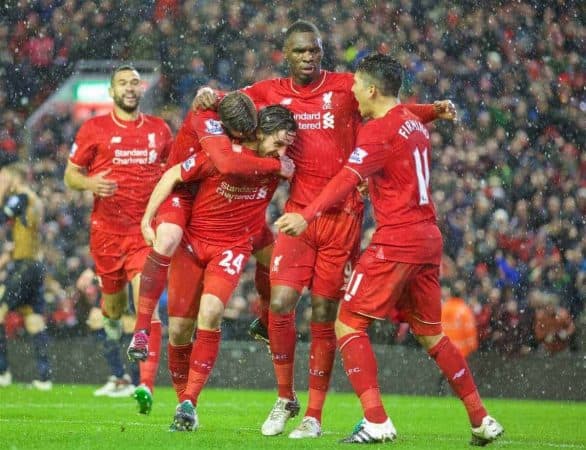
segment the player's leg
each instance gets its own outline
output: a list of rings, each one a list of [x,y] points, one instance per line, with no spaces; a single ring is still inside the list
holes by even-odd
[[[308,402],[303,421],[288,437],[294,438],[313,438],[321,436],[322,413],[331,379],[336,350],[336,339],[334,327],[339,301],[351,274],[359,252],[360,230],[360,217],[341,213],[335,215],[320,217],[316,223],[316,233],[322,236],[315,261],[315,270],[312,282],[312,312],[310,329],[311,335],[309,358]]]
[[[401,305],[402,310],[407,310],[407,315],[411,328],[417,339],[427,352],[433,358],[455,393],[462,401],[467,411],[472,428],[472,444],[479,445],[484,445],[498,438],[503,433],[503,427],[487,413],[478,392],[473,376],[465,359],[449,338],[441,332],[441,292],[439,282],[439,266],[424,266],[409,285],[408,291],[409,305]]]
[[[130,359],[144,360],[149,352],[146,335],[151,334],[151,323],[158,324],[154,327],[161,327],[158,318],[153,322],[153,314],[157,314],[157,305],[167,282],[170,262],[171,258],[180,244],[183,237],[183,231],[191,212],[192,196],[188,190],[181,190],[168,197],[159,208],[156,220],[155,242],[152,249],[148,252],[140,269],[141,277],[137,295],[135,296],[137,315],[135,326],[135,334],[127,352]],[[155,334],[159,332],[155,330]]]
[[[168,366],[173,386],[179,400],[186,389],[189,371],[189,363],[193,346],[192,341],[195,329],[195,323],[199,306],[199,299],[201,295],[204,268],[196,263],[193,256],[181,245],[175,253],[170,263],[168,290],[169,340],[168,347]]]
[[[177,224],[165,222],[158,225],[156,229],[156,239],[153,248],[147,257],[143,267],[138,296],[138,300],[137,319],[135,327],[135,332],[142,330],[148,334],[150,331],[151,320],[153,315],[156,311],[156,307],[167,282],[168,272],[171,258],[179,245],[183,236],[183,228]]]
[[[377,259],[373,250],[369,248],[362,256],[350,278],[335,324],[338,347],[341,353],[345,371],[356,394],[360,400],[364,415],[363,419],[353,432],[344,442],[366,443],[393,440],[396,436],[396,431],[383,406],[378,382],[376,358],[366,331],[371,322],[376,318],[383,319],[388,316],[388,310],[400,295],[405,285],[408,273],[395,274],[389,270],[391,263]]]
[[[270,347],[275,375],[277,383],[278,397],[273,407],[261,428],[262,434],[268,436],[278,435],[283,432],[287,421],[298,414],[300,407],[294,392],[294,363],[296,343],[295,311],[300,295],[304,288],[309,285],[313,274],[315,259],[315,250],[305,238],[310,234],[306,232],[303,237],[295,238],[279,233],[273,252],[271,263],[271,300],[269,314],[269,327]]]
[[[232,247],[219,246],[199,243],[197,252],[201,257],[201,261],[207,262],[204,274],[203,286],[197,318],[197,327],[196,336],[190,361],[189,375],[186,388],[180,399],[180,404],[173,423],[180,428],[184,422],[185,411],[191,404],[195,408],[198,402],[199,395],[205,386],[214,367],[219,352],[221,336],[221,324],[225,307],[238,283],[241,272],[250,256],[251,248],[249,244],[239,245]],[[194,417],[195,422],[191,429],[196,429],[198,425],[196,413]]]
[[[253,240],[253,255],[256,261],[255,278],[255,284],[259,297],[259,317],[252,322],[249,327],[249,334],[254,338],[269,344],[268,327],[268,317],[270,305],[271,288],[270,285],[270,264],[272,253],[274,246],[274,237],[270,229],[266,227],[260,235]]]
[[[30,304],[33,312],[25,318],[25,328],[32,338],[39,375],[38,379],[33,380],[32,385],[35,388],[41,390],[48,390],[52,389],[51,375],[52,373],[49,355],[49,339],[44,316],[45,308],[44,289],[45,267],[40,261],[28,261],[25,265],[26,269],[26,282],[29,294],[25,301]]]

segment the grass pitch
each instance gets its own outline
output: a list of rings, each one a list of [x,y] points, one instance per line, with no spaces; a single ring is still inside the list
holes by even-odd
[[[348,434],[361,416],[359,403],[353,394],[331,392],[326,404],[323,421],[324,435],[319,440],[291,440],[285,435],[268,438],[260,435],[260,427],[276,398],[274,392],[264,391],[206,389],[201,396],[198,408],[200,430],[190,433],[168,433],[176,403],[174,392],[169,388],[157,388],[153,412],[148,416],[138,415],[132,399],[97,398],[92,396],[95,386],[57,385],[51,392],[38,392],[20,384],[0,389],[0,449],[173,449],[239,449],[290,448],[314,450],[349,447],[336,442]],[[564,402],[505,400],[488,399],[486,404],[490,411],[505,427],[505,435],[489,448],[525,449],[586,449],[586,402]],[[459,401],[453,397],[426,397],[386,396],[384,402],[398,431],[398,437],[395,443],[368,447],[373,448],[391,447],[401,449],[469,449],[470,430],[465,412]],[[287,432],[293,429],[301,419],[297,417],[288,422]],[[303,413],[307,395],[299,393]]]

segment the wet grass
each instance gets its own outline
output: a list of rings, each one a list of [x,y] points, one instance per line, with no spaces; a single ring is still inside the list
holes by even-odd
[[[275,393],[265,391],[208,389],[201,395],[198,410],[201,428],[195,433],[171,433],[167,431],[176,405],[175,396],[170,388],[157,389],[153,412],[148,416],[137,415],[133,399],[94,398],[92,394],[95,386],[59,385],[49,392],[38,392],[19,384],[0,390],[0,449],[169,449],[220,448],[224,449],[305,448],[314,450],[338,447],[337,441],[348,434],[361,415],[358,401],[352,394],[333,393],[329,396],[324,413],[324,436],[316,440],[290,440],[285,435],[269,438],[260,435],[260,427],[275,399]],[[486,403],[490,411],[506,428],[505,435],[490,448],[525,449],[573,449],[586,448],[586,432],[583,423],[586,416],[586,402],[564,402],[487,399]],[[435,398],[429,397],[385,396],[385,404],[399,433],[396,442],[368,448],[393,447],[399,449],[469,449],[469,428],[464,410],[457,399],[450,397]],[[291,430],[300,420],[296,418],[288,422],[287,431]],[[307,397],[301,393],[299,397],[304,408]]]

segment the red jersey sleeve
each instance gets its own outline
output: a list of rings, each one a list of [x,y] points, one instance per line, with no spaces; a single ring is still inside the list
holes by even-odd
[[[322,212],[339,203],[346,199],[361,180],[358,174],[345,165],[334,178],[329,181],[318,197],[313,200],[310,204],[301,211],[301,214],[308,223],[312,221],[317,216]]]
[[[96,138],[91,122],[87,121],[79,129],[70,151],[69,160],[74,164],[81,167],[88,168],[94,160],[97,149],[97,143]]]
[[[215,174],[215,169],[208,156],[202,153],[200,153],[190,157],[181,164],[181,178],[183,182],[197,181]]]
[[[403,104],[407,109],[415,115],[419,117],[420,121],[423,123],[428,123],[433,121],[437,118],[437,114],[435,108],[433,104]]]
[[[279,160],[272,158],[264,158],[233,151],[232,143],[229,138],[225,133],[221,122],[216,119],[210,117],[206,114],[199,114],[194,117],[194,128],[199,138],[200,145],[218,171],[223,175],[238,175],[245,176],[271,174],[280,172],[280,164]]]

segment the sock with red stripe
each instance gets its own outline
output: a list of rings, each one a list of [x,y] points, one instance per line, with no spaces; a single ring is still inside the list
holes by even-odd
[[[180,398],[180,402],[186,400],[190,400],[196,406],[198,398],[208,379],[215,364],[219,351],[221,336],[221,330],[202,330],[198,329],[196,333],[196,339],[194,343],[190,361],[189,375],[186,388],[183,394]]]
[[[151,329],[148,341],[148,353],[147,360],[139,364],[140,370],[140,383],[146,385],[154,393],[154,387],[159,365],[162,334],[162,327],[160,321],[153,321],[151,324]]]
[[[269,311],[269,327],[270,347],[278,388],[278,396],[282,398],[294,399],[293,379],[294,361],[296,343],[295,312],[284,314],[279,314]]]
[[[189,372],[190,359],[193,347],[192,343],[177,346],[173,346],[169,342],[168,347],[168,366],[173,386],[179,399],[183,396],[187,383]]]
[[[382,423],[386,421],[388,417],[382,403],[377,377],[377,363],[368,335],[364,332],[358,332],[345,335],[337,341],[343,360],[344,369],[355,392],[359,398],[364,412],[364,417],[369,421],[373,423]]]
[[[452,388],[455,393],[463,402],[468,414],[471,423],[473,427],[478,427],[482,422],[482,420],[487,414],[479,395],[472,375],[465,359],[459,351],[453,344],[447,336],[444,336],[435,346],[428,350],[428,354],[433,358]]]
[[[168,274],[168,270],[171,258],[158,253],[153,249],[146,259],[141,275],[139,292],[139,296],[137,318],[134,331],[145,330],[150,334],[150,327],[153,314],[166,283]]]
[[[311,338],[309,368],[309,384],[308,407],[304,416],[313,417],[321,423],[322,412],[331,378],[336,349],[336,338],[334,328],[334,322],[320,323],[315,323],[311,322]]]

